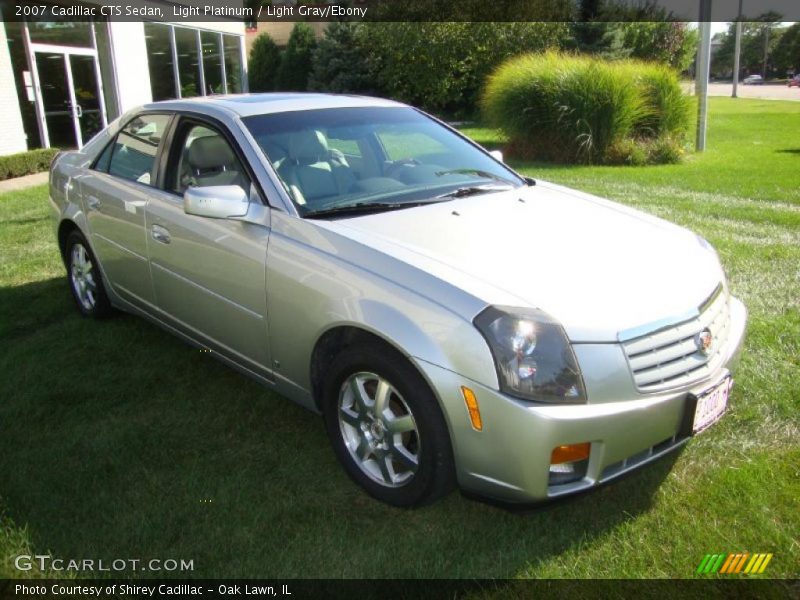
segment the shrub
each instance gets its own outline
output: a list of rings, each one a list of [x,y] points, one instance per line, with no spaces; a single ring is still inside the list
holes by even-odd
[[[438,22],[434,23],[385,22],[381,23],[343,23],[330,26],[314,55],[314,68],[310,88],[325,91],[367,93],[389,97],[416,105],[431,111],[452,116],[473,116],[483,82],[493,68],[514,54],[557,47],[569,32],[565,23],[539,23],[533,22],[503,23]]]
[[[309,77],[312,69],[312,57],[316,42],[313,29],[307,23],[297,22],[292,30],[277,73],[276,82],[276,88],[283,91],[307,91]]]
[[[262,33],[255,40],[251,49],[248,64],[249,87],[251,91],[260,92],[271,91],[275,89],[276,77],[280,64],[281,58],[280,51],[268,33]]]
[[[4,156],[0,156],[0,180],[4,180],[45,171],[49,169],[51,163],[56,154],[59,152],[59,148],[43,148]]]
[[[561,41],[569,33],[565,23],[476,23],[464,22],[410,23],[396,22],[370,25],[366,30],[369,48],[378,64],[376,70],[381,87],[391,97],[420,106],[428,110],[454,116],[471,116],[474,112],[485,79],[497,65],[515,54],[558,47]]]
[[[627,164],[638,164],[651,161],[650,140],[672,135],[679,142],[688,122],[687,102],[682,93],[676,74],[667,67],[630,60],[606,61],[591,57],[550,52],[542,54],[529,54],[514,58],[501,65],[489,78],[480,104],[487,120],[510,138],[509,152],[523,157],[568,162],[609,162]],[[646,148],[634,149],[638,144],[645,144]]]
[[[614,165],[624,165],[639,166],[647,164],[649,160],[647,149],[643,143],[632,138],[623,138],[611,144],[607,150],[604,163]]]
[[[653,164],[669,164],[681,162],[685,153],[685,144],[683,140],[670,135],[665,135],[654,140],[650,148],[650,158],[649,162]]]
[[[649,164],[673,164],[681,161],[684,154],[684,144],[673,136],[665,135],[657,138],[625,138],[616,142],[609,147],[604,158],[604,163],[611,165],[622,165],[639,166]]]

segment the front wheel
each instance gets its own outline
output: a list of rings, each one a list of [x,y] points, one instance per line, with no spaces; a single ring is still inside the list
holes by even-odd
[[[432,502],[450,491],[454,486],[453,456],[447,427],[436,398],[420,375],[403,356],[379,344],[347,348],[332,363],[325,376],[323,387],[323,413],[328,434],[336,454],[349,476],[375,498],[394,506],[409,507]]]

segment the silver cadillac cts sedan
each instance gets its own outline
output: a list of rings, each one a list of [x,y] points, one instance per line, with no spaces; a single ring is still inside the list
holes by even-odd
[[[746,324],[746,307],[730,294],[717,254],[704,239],[682,228],[618,204],[557,185],[520,176],[490,153],[435,118],[397,102],[363,97],[314,94],[258,94],[153,103],[124,114],[79,151],[61,153],[51,168],[50,197],[58,242],[78,309],[86,316],[105,317],[115,308],[145,317],[292,400],[322,414],[333,449],[348,475],[374,497],[396,506],[412,506],[436,500],[457,485],[466,492],[508,503],[539,502],[590,488],[658,459],[716,421],[725,412]]]

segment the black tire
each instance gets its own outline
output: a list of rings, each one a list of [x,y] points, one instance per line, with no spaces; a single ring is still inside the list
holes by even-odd
[[[73,298],[80,313],[84,316],[98,319],[107,317],[113,313],[113,309],[106,292],[103,278],[96,259],[84,236],[78,230],[74,230],[67,237],[64,249],[64,255],[68,281]],[[76,263],[78,259],[75,255],[76,250],[81,254],[81,249],[86,262],[90,265],[87,276],[91,282],[91,294],[88,296],[81,291],[81,287],[73,273],[76,268]],[[91,297],[91,302],[87,299]]]
[[[394,350],[377,342],[348,347],[336,356],[325,373],[321,387],[323,415],[327,432],[337,457],[350,477],[373,497],[388,504],[400,507],[412,507],[430,503],[449,493],[455,486],[455,477],[452,447],[446,423],[436,398],[422,377],[406,358]],[[392,402],[400,401],[412,416],[417,429],[409,435],[417,435],[416,471],[412,474],[401,474],[409,477],[407,481],[395,487],[377,481],[366,473],[352,453],[345,440],[344,425],[340,424],[339,413],[343,385],[356,373],[373,373],[388,382],[399,395],[391,395]],[[387,432],[386,438],[399,439]]]

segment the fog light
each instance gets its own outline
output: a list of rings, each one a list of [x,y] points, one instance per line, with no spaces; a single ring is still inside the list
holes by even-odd
[[[584,443],[559,446],[552,450],[549,473],[549,485],[558,485],[568,483],[582,479],[586,474],[590,450],[590,443]]]
[[[482,420],[477,399],[474,393],[470,388],[461,385],[461,389],[464,400],[467,407],[471,423],[473,428],[478,431],[482,431]]]

